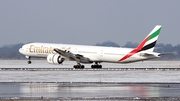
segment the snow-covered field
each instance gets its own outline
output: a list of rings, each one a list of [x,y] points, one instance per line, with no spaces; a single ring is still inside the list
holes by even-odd
[[[0,82],[164,82],[166,83],[171,82],[180,83],[180,70],[137,70],[117,71],[81,71],[83,70],[75,71],[2,71],[1,69],[0,74]],[[44,60],[33,60],[31,65],[27,65],[27,60],[1,60],[0,63],[0,68],[72,68],[73,65],[77,63],[73,62],[64,62],[63,65],[55,65],[49,64]],[[103,65],[103,68],[180,68],[180,61],[143,61],[145,62],[141,62],[126,64],[120,64],[104,63],[100,64]],[[85,64],[86,68],[90,68],[90,64]]]

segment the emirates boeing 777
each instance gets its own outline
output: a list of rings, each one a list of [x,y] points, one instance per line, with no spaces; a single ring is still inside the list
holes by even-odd
[[[94,63],[94,65],[91,65],[91,68],[102,68],[102,65],[100,65],[101,62],[116,63],[129,63],[133,62],[142,61],[154,58],[160,57],[161,54],[153,51],[159,35],[161,29],[161,25],[156,25],[155,27],[141,43],[135,49],[131,48],[111,47],[94,46],[80,45],[64,44],[44,43],[31,43],[23,45],[19,50],[20,53],[24,55],[29,59],[28,63],[31,64],[31,57],[36,57],[47,58],[47,62],[53,64],[62,64],[65,60],[76,61],[78,65],[74,65],[74,68],[84,68],[84,65],[81,64],[90,64]]]

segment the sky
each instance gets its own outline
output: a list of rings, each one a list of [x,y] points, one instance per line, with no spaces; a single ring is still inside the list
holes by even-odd
[[[125,45],[129,41],[136,43],[140,43],[149,33],[156,25],[162,25],[161,32],[157,43],[160,43],[176,45],[180,44],[180,12],[179,14],[180,6],[180,0],[0,0],[0,46],[12,44],[22,43],[37,42],[46,42],[71,44],[94,45],[97,43],[102,43],[107,41],[111,41],[116,43],[121,46]]]

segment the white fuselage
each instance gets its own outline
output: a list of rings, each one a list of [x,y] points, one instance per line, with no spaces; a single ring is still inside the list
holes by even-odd
[[[88,58],[94,62],[103,62],[120,63],[126,63],[140,61],[146,60],[151,58],[155,58],[155,56],[151,56],[147,57],[141,56],[141,52],[142,54],[143,52],[144,51],[136,53],[126,59],[122,61],[119,60],[124,57],[124,56],[128,54],[133,50],[132,48],[128,48],[112,47],[93,46],[79,45],[62,44],[44,43],[28,43],[30,44],[23,45],[22,48],[18,49],[20,50],[18,51],[26,56],[33,57],[40,57],[45,58],[50,54],[58,54],[52,49],[57,48],[62,50],[66,50],[69,51],[74,54],[78,54],[83,55],[83,56]],[[153,54],[159,54],[154,52],[153,52]]]

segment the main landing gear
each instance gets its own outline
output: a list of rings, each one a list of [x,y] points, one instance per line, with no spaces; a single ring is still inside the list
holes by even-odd
[[[85,66],[80,64],[81,63],[77,63],[77,65],[72,66],[76,69],[84,69]]]
[[[95,63],[94,65],[91,65],[91,68],[94,69],[101,69],[102,67],[103,66],[98,64],[100,63],[96,62]],[[81,63],[77,63],[77,65],[72,66],[76,69],[84,69],[85,67],[86,66],[79,64]]]
[[[91,65],[91,68],[94,69],[101,69],[102,67],[103,66],[98,64],[100,63],[96,62],[95,63],[94,65]],[[86,66],[79,64],[81,63],[77,63],[77,65],[72,66],[76,69],[84,69],[85,67]]]
[[[101,64],[100,66],[98,62],[95,62],[95,65],[91,65],[91,68],[95,69],[99,69],[103,67],[102,66]]]

